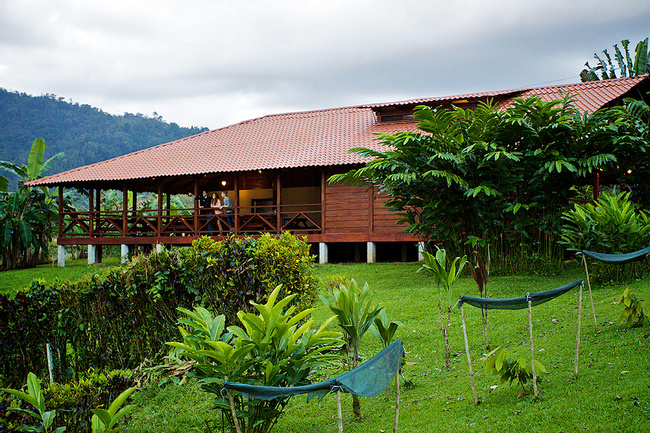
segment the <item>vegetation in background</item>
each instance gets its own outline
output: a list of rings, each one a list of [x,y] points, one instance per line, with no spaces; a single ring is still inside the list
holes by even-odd
[[[313,308],[298,312],[294,306],[289,306],[296,294],[277,300],[281,287],[279,286],[270,294],[265,304],[251,302],[257,313],[238,312],[239,326],[232,325],[226,328],[224,315],[214,317],[205,309],[196,307],[193,311],[180,309],[184,316],[179,320],[186,327],[178,327],[184,341],[166,343],[181,350],[180,355],[195,361],[191,375],[199,378],[203,390],[215,395],[214,404],[222,413],[228,425],[234,425],[237,432],[250,433],[267,433],[274,427],[291,397],[281,397],[269,400],[247,398],[235,392],[227,391],[225,398],[222,391],[225,381],[262,386],[278,386],[285,387],[306,385],[311,382],[307,379],[313,370],[324,366],[336,356],[330,352],[342,343],[337,332],[327,330],[328,324],[334,320],[334,316],[327,320],[317,329],[314,325],[314,320],[310,318]]]
[[[252,302],[263,302],[275,287],[281,283],[284,293],[298,294],[294,301],[300,310],[310,305],[315,296],[317,281],[312,274],[313,261],[306,243],[286,233],[278,238],[268,235],[255,239],[229,238],[218,243],[207,236],[196,240],[191,248],[168,250],[137,257],[130,263],[112,269],[102,276],[95,275],[88,279],[75,282],[56,281],[48,287],[37,280],[29,290],[19,293],[12,298],[0,294],[0,338],[4,347],[0,354],[0,375],[10,384],[16,384],[30,371],[42,374],[45,370],[45,343],[51,344],[55,361],[55,379],[59,380],[91,368],[135,368],[145,360],[160,360],[166,351],[164,343],[176,334],[177,307],[191,308],[195,305],[202,305],[211,310],[225,315],[227,324],[235,323],[239,310],[250,311]]]
[[[650,231],[650,219],[646,213],[630,200],[631,192],[615,193],[606,191],[601,194],[596,203],[574,204],[573,209],[563,213],[562,218],[565,222],[563,226],[560,243],[567,245],[568,249],[575,252],[586,250],[610,254],[634,252],[648,246],[648,235]],[[593,261],[590,265],[595,279],[601,281],[612,281],[633,280],[643,271],[645,263],[634,262],[622,265],[614,265]]]
[[[0,175],[0,257],[2,261],[1,268],[5,270],[35,266],[43,257],[47,258],[47,251],[52,239],[54,224],[58,216],[58,193],[51,194],[49,188],[28,188],[24,186],[24,182],[37,179],[43,176],[64,154],[60,153],[44,161],[45,143],[44,139],[35,139],[33,143],[26,164],[18,165],[8,161],[0,161],[0,169],[13,174],[19,177],[19,185],[17,190],[13,192],[7,192],[9,182],[6,177]]]
[[[631,43],[627,39],[620,41],[624,51],[622,52],[617,43],[613,45],[616,64],[612,61],[612,57],[605,48],[602,52],[606,60],[604,60],[595,52],[594,57],[598,62],[595,67],[590,66],[588,61],[584,64],[586,68],[580,72],[580,77],[582,82],[612,79],[622,77],[633,77],[643,75],[650,72],[650,59],[648,47],[648,38],[637,43],[634,52],[634,60],[632,60],[628,46]]]
[[[48,143],[49,148],[55,153],[64,152],[67,158],[60,162],[52,174],[105,160],[150,147],[207,131],[204,127],[181,127],[174,123],[168,123],[155,113],[150,117],[140,113],[136,114],[126,113],[121,116],[111,115],[89,105],[69,102],[65,98],[50,94],[35,97],[26,94],[0,89],[0,160],[17,161],[25,161],[29,153],[29,145],[35,137],[43,137]]]

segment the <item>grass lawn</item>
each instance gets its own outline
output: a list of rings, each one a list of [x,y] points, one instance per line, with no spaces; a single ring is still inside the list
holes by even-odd
[[[40,265],[34,268],[23,269],[0,272],[0,293],[2,293],[13,296],[16,292],[29,287],[32,281],[38,279],[45,281],[45,284],[51,284],[57,279],[64,281],[76,281],[90,275],[102,272],[106,269],[119,264],[121,258],[117,257],[103,257],[103,263],[90,266],[87,263],[87,259],[67,260],[65,268],[50,264]]]
[[[370,285],[373,301],[382,303],[394,319],[405,323],[396,333],[405,346],[404,373],[407,383],[401,382],[402,391],[399,430],[403,432],[460,431],[489,432],[527,431],[534,432],[569,432],[592,431],[633,432],[650,431],[650,327],[626,330],[616,322],[622,308],[613,304],[627,286],[640,298],[650,302],[650,281],[646,280],[625,286],[593,286],[594,303],[600,332],[595,334],[588,292],[585,287],[582,306],[582,338],[580,346],[579,376],[573,377],[578,293],[575,289],[560,297],[533,309],[533,327],[535,355],[549,370],[538,384],[540,395],[538,399],[517,396],[523,389],[516,384],[499,384],[499,377],[486,373],[481,358],[485,352],[480,310],[467,306],[465,310],[470,350],[481,405],[473,404],[459,310],[453,309],[449,338],[452,355],[452,370],[446,371],[444,360],[444,350],[435,298],[435,288],[425,274],[416,272],[420,264],[384,264],[317,265],[316,272],[322,279],[332,275],[342,275]],[[129,432],[205,432],[207,420],[219,425],[221,415],[210,407],[211,395],[200,392],[195,382],[190,381],[183,386],[151,387],[137,394]],[[305,396],[293,397],[274,431],[307,433],[336,432],[336,399],[329,394],[321,403],[316,398],[307,404]],[[490,310],[488,327],[491,347],[502,346],[516,355],[529,358],[528,310]],[[343,394],[344,432],[392,432],[394,412],[394,389],[389,397],[361,398],[363,420],[352,421],[352,398]],[[557,277],[492,277],[488,286],[490,297],[505,298],[554,288],[583,277],[582,268],[574,268]],[[475,281],[468,277],[460,279],[454,289],[454,300],[461,294],[477,296]],[[380,344],[368,333],[362,342],[362,353],[369,358],[380,350]],[[329,311],[319,301],[315,319],[320,323],[330,316]],[[317,375],[318,380],[335,375],[340,371],[333,370]]]

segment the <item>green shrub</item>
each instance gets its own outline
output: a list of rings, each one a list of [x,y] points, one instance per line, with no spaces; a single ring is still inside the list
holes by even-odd
[[[624,308],[619,318],[619,323],[623,324],[628,328],[643,326],[646,321],[650,319],[650,310],[645,304],[643,300],[639,300],[627,287],[618,300],[618,303],[622,305]]]
[[[562,217],[566,222],[562,228],[561,243],[567,245],[570,250],[576,251],[586,250],[611,254],[633,252],[648,246],[648,235],[650,235],[650,218],[630,200],[630,193],[617,193],[603,192],[596,203],[575,204],[574,209],[564,212]],[[597,262],[590,266],[590,271],[596,281],[616,281],[631,280],[638,277],[639,273],[643,272],[641,264],[637,262],[617,266],[607,265]]]
[[[500,377],[500,382],[503,383],[509,381],[511,385],[513,381],[517,380],[518,384],[525,390],[525,384],[532,379],[532,365],[527,359],[523,357],[516,359],[501,347],[495,349],[486,356],[486,371],[494,374]],[[539,381],[539,374],[547,372],[545,366],[537,360],[535,360],[535,371]]]
[[[240,311],[237,316],[241,325],[225,327],[225,317],[221,315],[215,317],[206,309],[199,307],[193,310],[179,309],[183,316],[180,321],[185,327],[178,327],[184,341],[166,343],[182,351],[181,355],[196,362],[192,375],[199,378],[203,390],[216,395],[215,405],[222,413],[227,423],[238,424],[237,431],[252,433],[262,433],[270,431],[281,415],[290,397],[279,397],[271,400],[249,399],[235,392],[222,393],[224,381],[243,383],[262,386],[299,386],[309,384],[308,376],[316,369],[327,364],[334,356],[327,353],[342,343],[337,332],[325,330],[334,317],[330,318],[320,328],[315,328],[313,319],[308,318],[314,309],[308,309],[298,313],[295,307],[289,306],[296,293],[277,300],[282,287],[278,286],[270,295],[265,304],[251,303],[257,314]],[[231,405],[237,413],[236,421],[232,418]]]
[[[69,381],[65,383],[51,383],[45,391],[48,408],[56,410],[59,415],[58,425],[67,425],[66,433],[85,432],[91,432],[92,408],[105,408],[124,391],[135,384],[134,373],[129,370],[114,370],[106,372],[90,372],[79,375],[79,379]]]

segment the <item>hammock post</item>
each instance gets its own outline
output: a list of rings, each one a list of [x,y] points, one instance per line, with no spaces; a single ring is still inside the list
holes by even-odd
[[[230,405],[231,411],[232,416],[236,432],[237,433],[241,433],[241,431],[236,413],[236,410],[233,397],[229,390],[225,389]]]
[[[534,397],[537,397],[538,393],[537,384],[537,378],[535,368],[534,351],[533,342],[532,319],[532,299],[528,296],[528,306],[529,326],[530,344],[531,360],[531,364],[533,379]]]
[[[587,264],[586,257],[583,253],[582,255],[585,268],[586,277],[588,285],[589,295],[590,293],[590,299],[593,317],[594,319],[595,332],[597,333],[598,332],[597,321],[594,306],[592,292],[590,283],[590,279]]]
[[[577,324],[576,341],[575,357],[574,364],[574,371],[576,378],[578,374],[579,347],[580,343],[581,323],[582,296],[583,284],[580,284],[579,292]]]
[[[468,363],[469,374],[470,376],[473,394],[474,402],[476,406],[478,403],[477,394],[473,374],[471,359],[469,351],[468,341],[465,322],[464,313],[463,302],[460,306],[461,312],[462,324],[463,332],[465,343],[466,352]]]
[[[399,411],[400,397],[399,376],[399,372],[395,376],[396,386],[395,384],[396,396],[396,402],[395,415],[394,422],[393,433],[397,433],[398,427]]]
[[[340,389],[337,389],[336,393],[337,411],[337,413],[338,433],[343,433],[343,426],[342,415],[341,404]]]

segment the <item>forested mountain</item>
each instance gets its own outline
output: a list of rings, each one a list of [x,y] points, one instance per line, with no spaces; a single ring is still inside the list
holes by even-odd
[[[67,102],[63,98],[51,94],[35,97],[24,93],[12,92],[0,88],[0,160],[10,161],[18,164],[26,163],[32,143],[37,138],[44,138],[46,143],[46,159],[59,152],[64,152],[66,156],[57,162],[47,174],[52,174],[85,165],[97,162],[206,131],[207,128],[194,127],[188,128],[165,122],[161,117],[150,117],[140,114],[127,113],[123,116],[112,115],[90,105]]]

